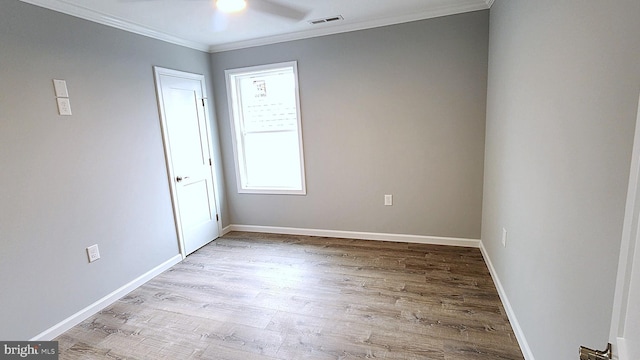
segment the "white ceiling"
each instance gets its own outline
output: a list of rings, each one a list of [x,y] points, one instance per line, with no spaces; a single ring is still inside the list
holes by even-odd
[[[280,4],[289,6],[306,13],[304,19],[297,21],[260,12],[252,8],[251,0],[247,0],[248,6],[243,12],[232,14],[223,14],[215,9],[214,0],[20,0],[25,2],[136,33],[204,51],[215,52],[351,31],[448,15],[486,9],[490,8],[494,0],[272,0]],[[308,21],[342,14],[345,20],[312,26]]]

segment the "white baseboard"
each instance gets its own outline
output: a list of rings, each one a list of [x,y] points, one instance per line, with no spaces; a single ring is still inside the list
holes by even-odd
[[[511,325],[524,356],[526,360],[535,360],[535,359],[526,339],[523,331],[519,323],[499,278],[487,251],[482,242],[480,244],[480,249],[484,258],[493,280],[508,317]]]
[[[497,274],[488,254],[481,241],[476,239],[455,238],[414,235],[379,233],[329,230],[244,225],[229,225],[222,230],[222,236],[232,231],[256,232],[311,236],[333,237],[341,238],[413,243],[480,248],[486,262],[519,344],[526,360],[535,360]],[[55,338],[116,301],[174,265],[182,261],[182,256],[179,254],[161,264],[64,320],[30,339],[30,341],[47,341]]]
[[[234,230],[231,230],[231,226],[232,226],[234,225],[229,225],[227,226],[222,229],[222,234],[221,232],[220,236],[223,236],[232,231]]]
[[[223,229],[223,234],[233,231],[273,233],[279,234],[313,236],[342,238],[398,242],[402,242],[426,244],[480,248],[480,240],[474,239],[427,236],[419,235],[412,235],[347,231],[312,229],[264,226],[244,225],[229,225]]]
[[[30,341],[49,341],[62,334],[70,329],[108,306],[153,278],[183,260],[182,255],[178,254],[144,274],[135,279],[109,294],[57,324],[52,327],[33,337]]]

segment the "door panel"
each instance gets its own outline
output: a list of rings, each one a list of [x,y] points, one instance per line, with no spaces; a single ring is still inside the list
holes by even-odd
[[[187,84],[180,84],[182,80],[173,78],[163,79],[164,90],[166,91],[165,100],[166,119],[173,163],[174,167],[178,172],[185,168],[192,168],[204,165],[204,156],[208,151],[202,147],[202,143],[200,139],[203,137],[200,126],[200,115],[197,108],[199,99],[199,95],[197,91],[190,89],[175,88],[172,86],[184,86]]]
[[[185,256],[218,237],[220,231],[217,217],[213,169],[210,162],[211,152],[207,115],[204,105],[205,89],[203,76],[156,68],[156,76],[165,142],[165,150],[171,180],[174,209],[182,251]]]
[[[640,218],[640,100],[639,98],[635,134],[632,155],[623,229],[615,291],[610,334],[610,342],[617,345],[613,348],[614,359],[625,360],[635,360],[640,359]]]
[[[183,227],[190,228],[213,220],[214,216],[211,212],[211,206],[209,196],[202,196],[202,194],[207,194],[210,192],[206,181],[200,181],[182,186],[181,193],[181,204],[183,223]]]
[[[632,271],[629,282],[629,289],[628,306],[626,314],[624,334],[624,345],[626,348],[626,359],[640,359],[640,246],[636,243],[635,255],[632,264]]]

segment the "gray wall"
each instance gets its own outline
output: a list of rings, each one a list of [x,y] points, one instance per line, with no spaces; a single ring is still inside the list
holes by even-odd
[[[536,359],[575,359],[580,344],[601,348],[607,343],[623,218],[640,82],[640,2],[633,0],[604,1],[498,0],[491,9],[488,97],[482,238]],[[507,247],[503,248],[500,242],[502,227],[508,230]]]
[[[485,119],[488,33],[488,10],[380,28],[247,49],[212,54],[212,68],[230,215],[224,224],[258,225],[471,238],[480,237]],[[286,196],[243,194],[237,193],[224,74],[225,69],[292,60],[298,60],[302,119],[308,195],[304,196]],[[394,206],[383,206],[384,194],[394,194]]]
[[[0,340],[31,338],[160,264],[178,254],[154,86],[152,66],[156,65],[209,75],[209,55],[114,29],[11,0],[0,2],[0,286]],[[73,113],[72,117],[58,117],[52,82],[54,78],[67,80]],[[85,247],[99,243],[102,259],[92,264],[87,263]]]

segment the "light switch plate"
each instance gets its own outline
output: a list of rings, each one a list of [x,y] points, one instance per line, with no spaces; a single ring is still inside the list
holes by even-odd
[[[56,98],[58,106],[59,114],[60,115],[68,116],[72,115],[70,104],[70,100],[67,98]]]
[[[68,91],[67,88],[66,81],[64,80],[53,79],[54,86],[55,92],[56,97],[69,97]]]
[[[506,247],[507,235],[507,231],[504,227],[502,230],[502,240],[501,240],[503,247]]]
[[[392,206],[393,204],[393,199],[392,195],[385,195],[384,200],[384,205],[387,206]]]

